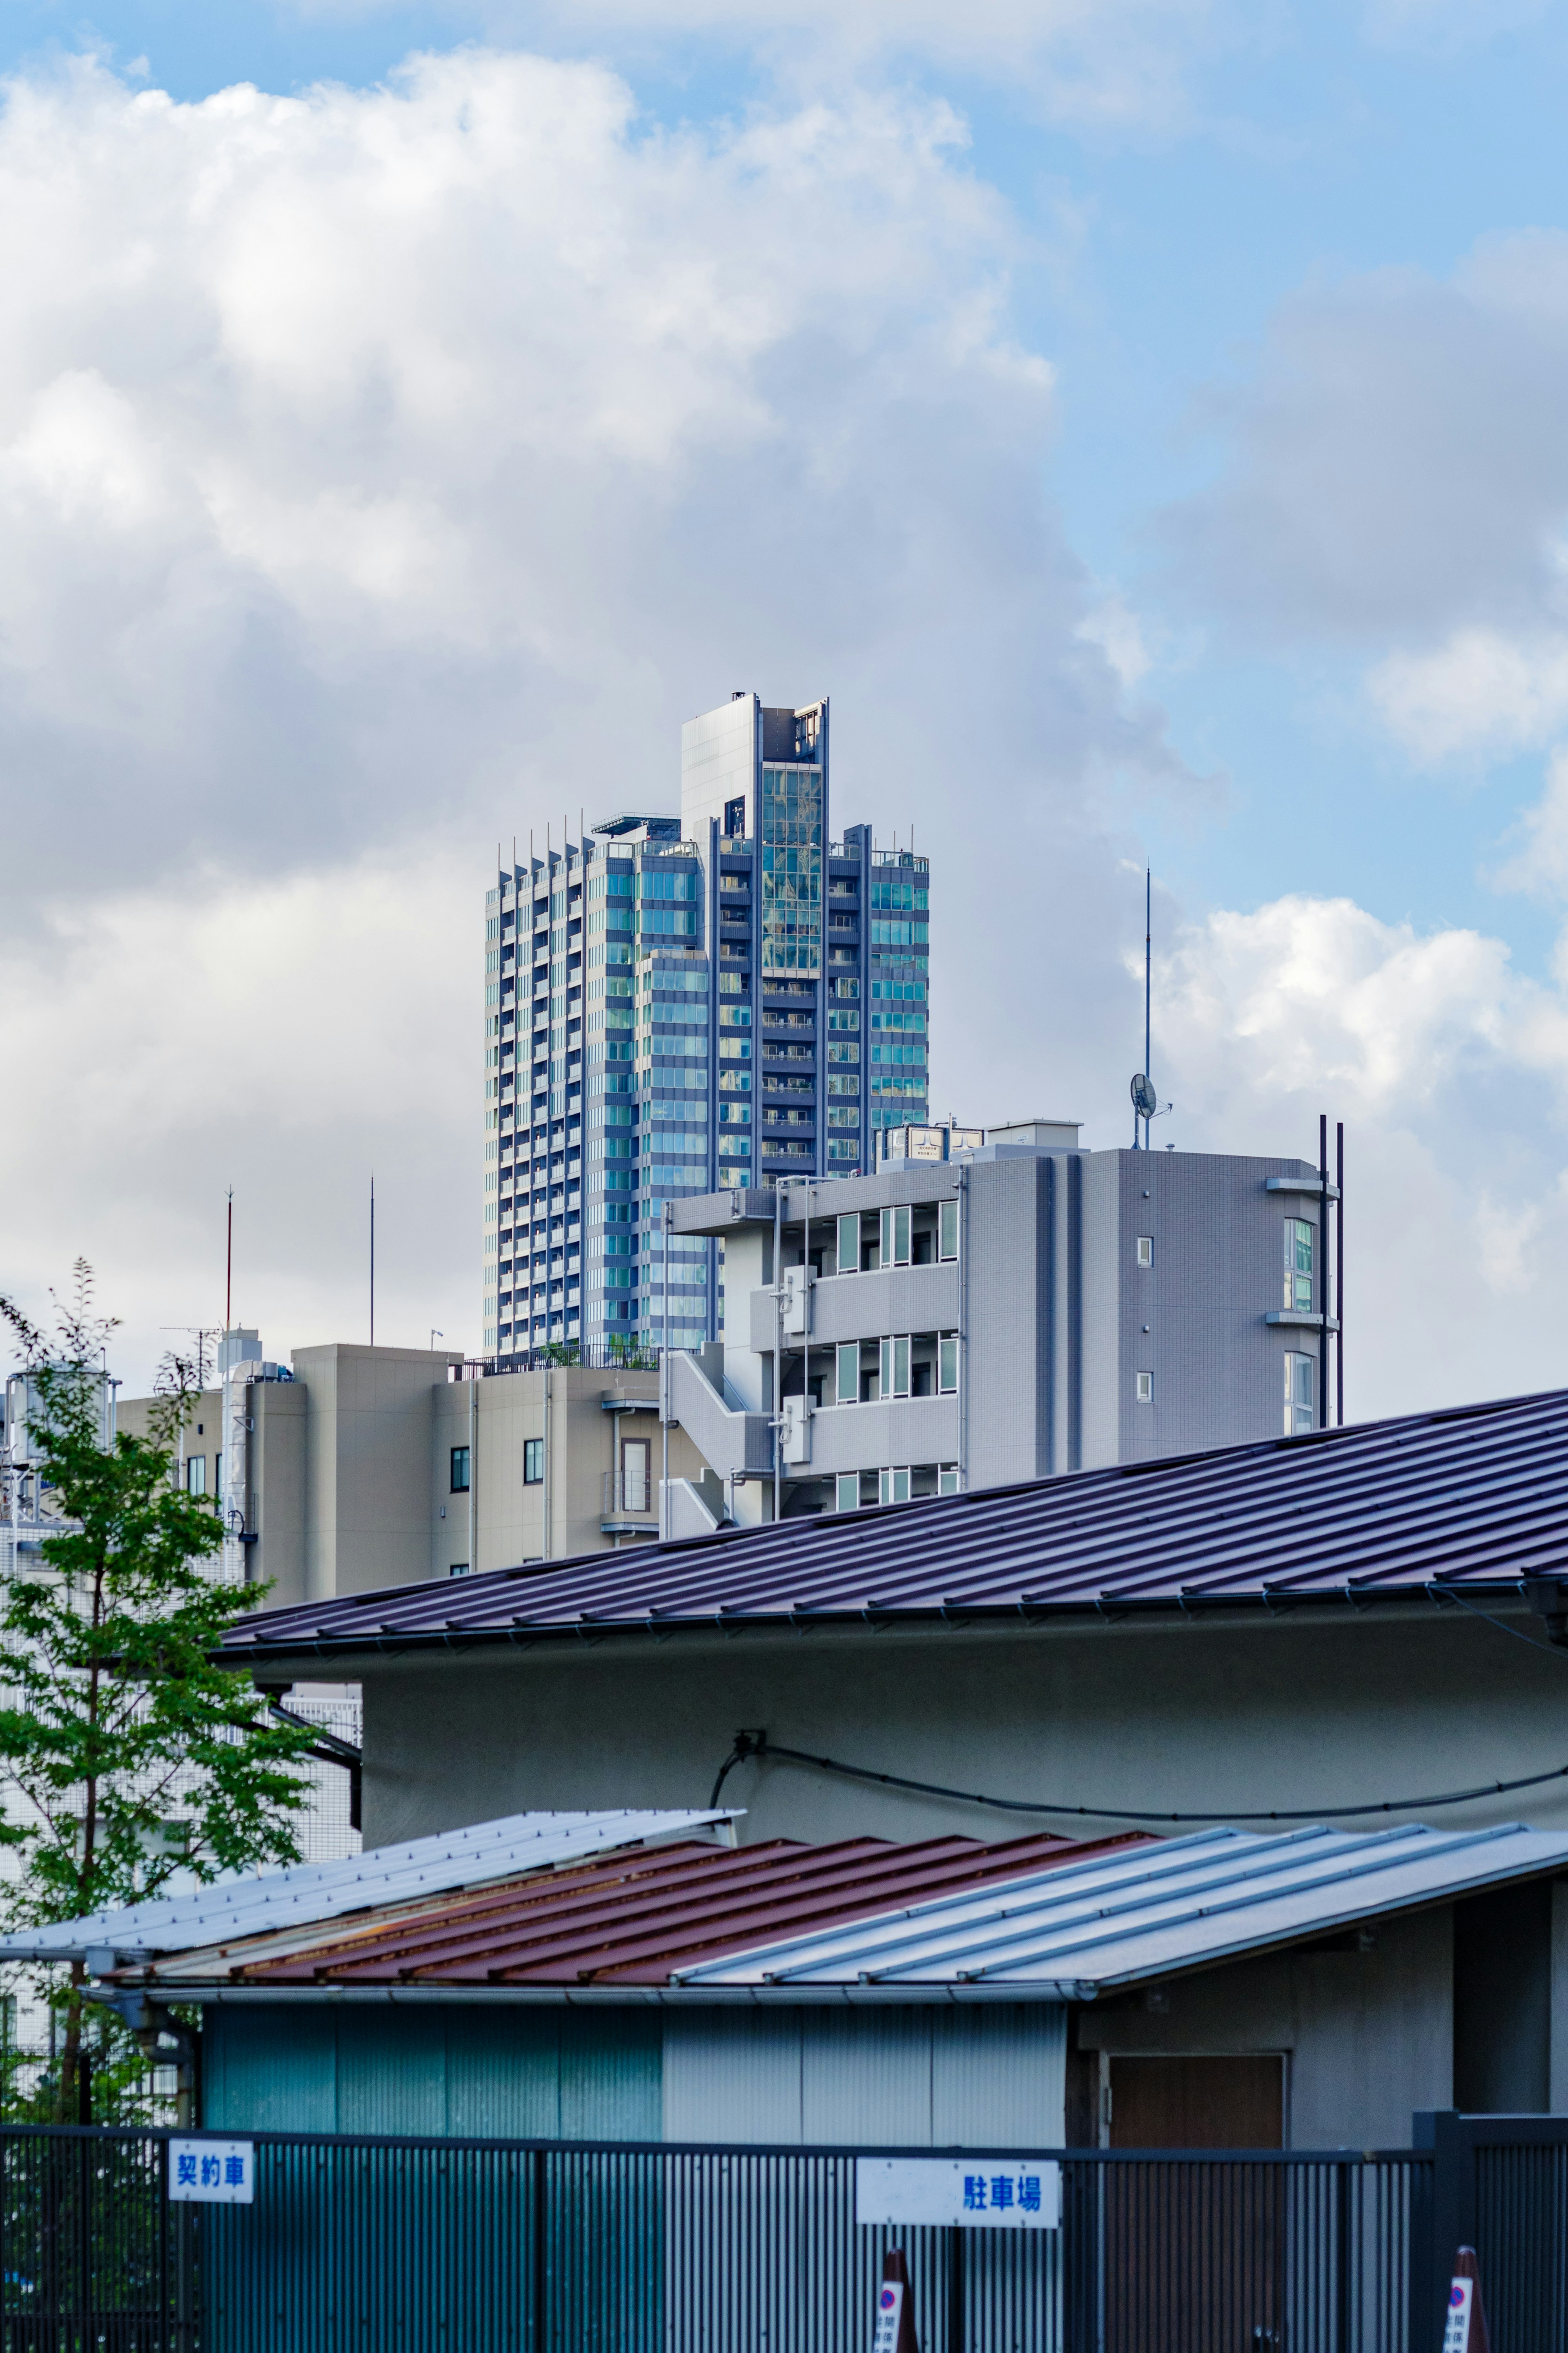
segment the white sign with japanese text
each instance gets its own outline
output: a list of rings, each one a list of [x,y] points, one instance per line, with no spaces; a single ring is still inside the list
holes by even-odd
[[[904,2298],[904,2288],[901,2283],[884,2281],[879,2285],[877,2313],[871,2353],[897,2353]]]
[[[1442,2353],[1468,2353],[1473,2295],[1473,2283],[1468,2277],[1456,2276],[1452,2279]]]
[[[857,2221],[863,2225],[887,2223],[1012,2230],[1060,2227],[1060,2168],[1055,2161],[979,2158],[949,2159],[862,2158],[857,2159]]]
[[[252,2141],[204,2138],[170,2138],[168,2191],[170,2200],[180,2202],[251,2203],[254,2198],[255,2145]]]

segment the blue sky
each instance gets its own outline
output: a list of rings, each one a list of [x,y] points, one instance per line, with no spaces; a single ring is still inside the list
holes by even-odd
[[[1558,8],[1414,7],[1380,25],[1367,9],[1343,5],[1255,8],[1200,29],[1173,69],[1184,89],[1169,117],[1121,124],[1067,120],[1037,90],[1006,90],[973,58],[952,66],[906,51],[877,70],[952,100],[969,125],[971,171],[1003,193],[1036,247],[1015,290],[1019,330],[1059,368],[1061,405],[1047,479],[1074,550],[1097,577],[1121,589],[1147,618],[1155,687],[1184,757],[1225,786],[1203,821],[1135,806],[1131,819],[1185,904],[1248,903],[1291,889],[1351,893],[1386,919],[1482,926],[1507,938],[1524,969],[1542,969],[1556,934],[1539,905],[1489,885],[1518,811],[1539,786],[1538,761],[1508,757],[1427,776],[1366,723],[1358,690],[1363,649],[1303,639],[1265,649],[1238,642],[1171,577],[1157,540],[1160,514],[1223,464],[1214,399],[1246,381],[1278,305],[1300,289],[1386,269],[1446,277],[1482,237],[1563,221],[1568,195],[1562,109],[1568,86],[1568,26]],[[411,51],[494,40],[605,58],[626,76],[651,119],[700,123],[773,102],[779,83],[767,59],[692,31],[479,8],[117,5],[90,12],[9,0],[0,64],[28,70],[89,45],[186,100],[244,80],[283,93],[328,79],[361,88],[384,80]]]
[[[1184,1145],[1302,1150],[1323,1106],[1351,1121],[1371,1233],[1358,1410],[1556,1377],[1551,1334],[1568,1234],[1568,192],[1563,164],[1568,9],[1495,0],[575,0],[573,6],[9,5],[0,33],[0,777],[30,916],[5,974],[41,1100],[100,1149],[80,1102],[114,1104],[121,1184],[41,1191],[20,1145],[0,1171],[36,1224],[16,1282],[30,1296],[80,1246],[116,1277],[139,1336],[203,1312],[184,1251],[243,1165],[268,1347],[334,1335],[367,1165],[386,1170],[387,1313],[461,1335],[476,1304],[470,920],[486,845],[606,794],[670,799],[675,722],[746,681],[775,699],[834,692],[839,815],[920,831],[937,859],[935,1095],[970,1116],[1074,1111],[1091,1143],[1120,1142],[1141,1026],[1142,864],[1160,886],[1157,1061]]]

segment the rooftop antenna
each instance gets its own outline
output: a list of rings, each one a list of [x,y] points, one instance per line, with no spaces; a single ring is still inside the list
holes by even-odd
[[[1150,1150],[1150,1123],[1158,1111],[1158,1100],[1149,1071],[1152,1051],[1151,1022],[1152,925],[1152,870],[1146,868],[1145,1003],[1145,1048],[1142,1069],[1132,1080],[1130,1092],[1134,1110],[1133,1149]]]
[[[1151,985],[1152,968],[1152,868],[1146,868],[1145,1006],[1145,1052],[1143,1060],[1143,1071],[1152,1087]],[[1150,1148],[1150,1113],[1146,1113],[1144,1127],[1144,1150]]]
[[[232,1331],[232,1253],[233,1233],[233,1187],[227,1188],[227,1222],[226,1275],[226,1303],[225,1332]]]

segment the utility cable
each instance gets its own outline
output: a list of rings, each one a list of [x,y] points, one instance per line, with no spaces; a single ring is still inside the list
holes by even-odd
[[[1008,1799],[865,1767],[771,1742],[765,1733],[738,1732],[731,1754],[719,1771],[710,1802],[716,1809],[728,1777],[737,1766],[750,1759],[774,1758],[865,1781],[1007,1812],[1148,1823],[1211,1822],[1226,1820],[1274,1822],[1315,1821],[1419,1810],[1464,1803],[1568,1778],[1568,1763],[1543,1772],[1426,1796],[1370,1801],[1360,1805],[1246,1811],[1226,1805],[1202,1810],[1158,1811],[1089,1806],[1047,1800]],[[1541,1643],[1466,1602],[1462,1605],[1500,1630],[1568,1661],[1568,1651],[1550,1642]],[[1463,1599],[1451,1586],[1434,1586],[1429,1590],[1457,1599]]]

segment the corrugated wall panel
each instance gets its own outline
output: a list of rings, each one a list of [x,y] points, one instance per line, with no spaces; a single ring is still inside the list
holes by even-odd
[[[201,2077],[204,2122],[213,2129],[331,2132],[337,2129],[335,2020],[326,2010],[290,2010],[279,2007],[211,2008],[204,2013]]]
[[[559,2013],[551,2009],[475,2006],[447,2010],[447,2129],[455,2136],[482,2137],[559,2137],[560,2130]]]
[[[424,2008],[377,2005],[354,2008],[263,2006],[209,2010],[203,2033],[203,2119],[209,2128],[488,2137],[657,2139],[661,2128],[660,2021],[644,2011],[606,2010],[584,2014],[478,2004]]]
[[[627,2138],[658,2139],[661,2126],[661,2021],[657,2013],[641,2009],[607,2009],[563,2013],[560,2043],[560,2133],[565,2139]]]
[[[664,2137],[669,2141],[792,2143],[801,2139],[801,2010],[788,2010],[681,2009],[666,2014],[663,2056]]]
[[[802,2128],[805,2142],[931,2145],[932,2013],[923,2009],[850,2009],[809,2012],[803,2032]]]
[[[1007,2005],[957,2009],[684,2010],[666,2015],[664,2049],[664,2137],[676,2141],[938,2146],[1060,2146],[1064,2129],[1066,2012],[1058,2004]]]
[[[447,2130],[446,2088],[446,2021],[437,2010],[413,2008],[399,2010],[379,2006],[344,2009],[337,2015],[337,2129],[343,2132],[439,2135]]]
[[[965,2006],[932,2013],[931,2089],[931,2138],[934,2145],[1057,2147],[1065,2136],[1066,2009],[1058,2004]]]

